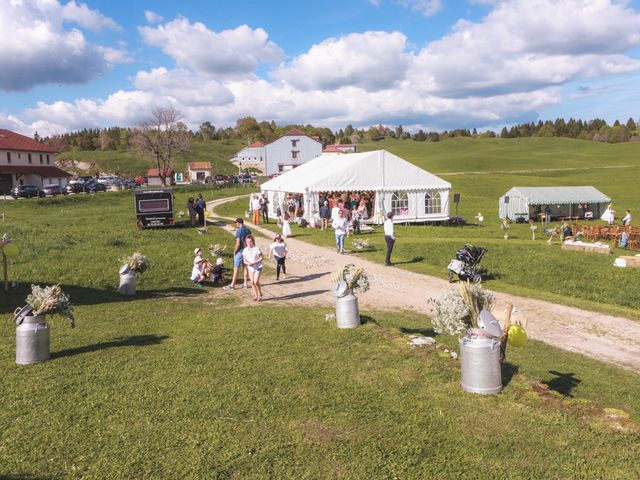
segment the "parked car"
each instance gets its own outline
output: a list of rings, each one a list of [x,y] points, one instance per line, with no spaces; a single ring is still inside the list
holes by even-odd
[[[215,175],[215,184],[218,185],[224,185],[226,182],[226,178],[224,175],[218,174],[219,175]]]
[[[23,198],[42,197],[46,196],[43,190],[37,186],[33,185],[17,185],[11,189],[11,196],[16,199],[21,197]]]
[[[94,180],[83,183],[84,184],[84,191],[88,193],[106,192],[107,190],[107,186]]]
[[[92,179],[88,181],[83,181],[77,180],[69,182],[66,188],[67,193],[95,193],[100,191],[105,192],[107,187],[103,184],[99,183],[93,179]]]
[[[230,182],[234,184],[239,183],[239,179],[237,175],[233,175],[232,178],[232,182]]]
[[[125,179],[127,180],[122,180],[120,183],[121,186],[126,189],[131,189],[137,186],[135,180],[129,179]]]
[[[45,185],[42,189],[45,195],[49,195],[53,196],[62,195],[66,194],[66,190],[65,190],[58,184],[51,184],[49,185]]]
[[[214,179],[210,176],[206,176],[208,177],[205,177],[205,182],[203,183],[208,184],[212,184],[214,183]]]
[[[142,176],[139,176],[134,179],[136,186],[140,186],[146,184],[147,182],[147,178]]]
[[[238,176],[240,183],[251,183],[252,181],[252,179],[250,175],[248,174],[241,174]]]

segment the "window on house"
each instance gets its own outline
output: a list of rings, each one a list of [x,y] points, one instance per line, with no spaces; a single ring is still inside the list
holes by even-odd
[[[296,140],[291,140],[292,146],[294,149],[297,145],[297,142],[300,140],[294,139]]]
[[[7,163],[12,163],[11,152],[7,152],[6,155],[7,159]]]
[[[46,156],[46,163],[49,164],[50,164],[50,156],[48,153]]]
[[[17,156],[18,154],[18,159],[21,159],[21,154],[19,151],[18,153]]]
[[[436,214],[441,213],[441,197],[439,192],[430,191],[425,194],[425,214]]]
[[[292,158],[295,159],[297,158],[298,151],[295,151],[295,150],[291,152],[292,154]]]
[[[32,162],[32,155],[30,152],[28,155],[28,163],[31,164]]]
[[[40,164],[43,164],[43,156],[41,153],[39,156]]]
[[[399,217],[408,215],[408,196],[406,192],[393,192],[391,200],[391,210],[395,216]]]

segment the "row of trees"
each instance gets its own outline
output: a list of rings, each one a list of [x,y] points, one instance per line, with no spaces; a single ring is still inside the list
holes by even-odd
[[[334,133],[330,128],[308,125],[290,125],[278,126],[275,122],[259,121],[252,117],[245,117],[237,120],[235,127],[217,128],[210,122],[203,122],[196,131],[189,130],[183,122],[180,128],[194,141],[209,141],[235,139],[240,140],[247,144],[257,141],[268,143],[278,138],[291,129],[295,128],[310,136],[318,137],[324,144],[341,143],[359,143],[367,141],[378,141],[387,137],[405,140],[436,142],[445,140],[452,137],[490,137],[513,138],[537,136],[542,137],[562,137],[614,143],[629,141],[633,136],[640,136],[640,123],[630,118],[624,124],[616,120],[611,127],[602,118],[585,121],[571,118],[567,121],[561,118],[551,121],[542,121],[521,124],[503,128],[499,134],[490,130],[478,133],[476,129],[457,129],[440,132],[419,130],[413,133],[407,131],[400,125],[392,129],[382,125],[361,129],[348,125]],[[36,133],[35,138],[63,151],[76,150],[126,150],[132,147],[137,128],[112,127],[101,129],[85,129],[42,139]]]

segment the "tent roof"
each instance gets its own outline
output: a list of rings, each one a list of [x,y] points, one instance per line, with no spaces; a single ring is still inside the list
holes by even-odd
[[[504,195],[513,196],[519,195],[525,198],[529,204],[536,205],[565,204],[588,203],[610,203],[611,199],[592,186],[576,186],[572,187],[514,187]]]
[[[436,188],[445,189],[451,188],[450,184],[444,180],[420,168],[385,150],[367,152],[344,154],[326,154],[318,157],[263,184],[261,190],[272,190],[296,193],[330,191],[363,190],[423,190]]]

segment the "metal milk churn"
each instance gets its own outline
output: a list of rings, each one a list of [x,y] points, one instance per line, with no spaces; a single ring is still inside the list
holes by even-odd
[[[32,315],[33,310],[29,305],[16,309],[14,321],[16,325],[16,364],[25,365],[37,363],[50,359],[50,329],[48,323],[46,323],[44,315]]]
[[[135,295],[136,291],[136,273],[131,271],[127,265],[123,265],[119,271],[120,277],[120,282],[118,290],[121,295],[125,295],[130,296]]]
[[[499,323],[490,312],[483,310],[477,322],[481,328],[471,330],[460,341],[461,379],[461,387],[467,392],[483,394],[498,394],[502,389],[502,384],[500,354],[500,341],[501,329]]]
[[[336,312],[337,328],[344,329],[354,328],[360,325],[360,319],[358,305],[358,299],[348,287],[347,283],[343,281],[339,281],[335,287],[333,293],[336,298]]]

